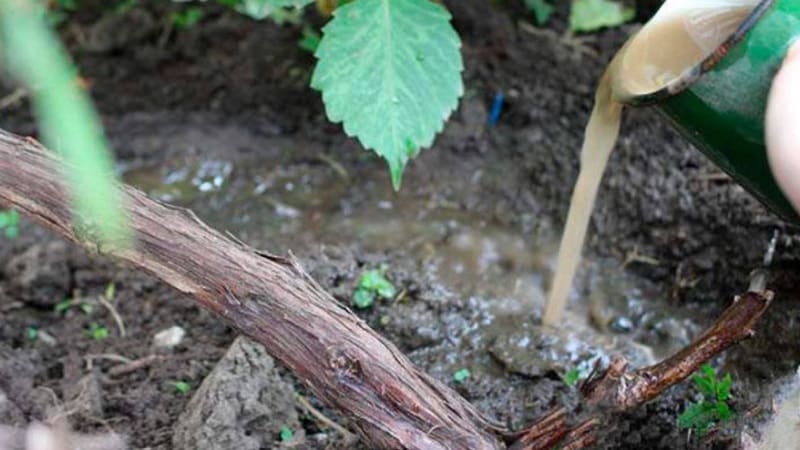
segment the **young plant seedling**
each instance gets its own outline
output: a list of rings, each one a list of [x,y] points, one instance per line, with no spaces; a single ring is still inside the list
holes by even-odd
[[[385,267],[378,270],[370,270],[363,272],[356,286],[353,296],[353,305],[359,309],[365,309],[373,305],[376,299],[391,300],[396,294],[396,288],[385,276]]]
[[[181,394],[185,394],[189,393],[191,389],[191,385],[188,382],[184,381],[176,381],[178,382],[174,382],[173,387],[174,386],[176,392]]]
[[[621,2],[614,0],[575,0],[572,5],[569,21],[571,31],[584,32],[595,31],[602,28],[619,26],[631,20],[635,17],[635,9],[626,6]]]
[[[717,375],[717,371],[706,363],[701,369],[700,373],[694,375],[692,379],[699,394],[699,400],[689,406],[678,418],[678,424],[680,428],[694,430],[700,435],[705,435],[712,426],[731,419],[733,415],[728,403],[731,397],[732,378],[728,373],[720,380]]]
[[[33,342],[37,340],[39,335],[38,329],[33,326],[29,326],[31,327],[26,328],[25,333],[26,339]]]
[[[170,14],[169,18],[171,23],[178,29],[188,29],[193,27],[199,23],[204,16],[203,10],[199,7],[194,6],[181,11],[176,11]]]
[[[565,373],[562,379],[567,386],[573,387],[577,385],[581,378],[581,372],[579,368],[574,368]]]
[[[470,378],[471,374],[470,370],[466,368],[462,368],[454,373],[453,378],[454,382],[458,384],[460,384],[464,382],[469,378]]]
[[[285,425],[281,427],[280,432],[280,438],[281,442],[287,442],[291,441],[294,437],[294,433],[292,429]]]
[[[89,315],[94,311],[94,305],[90,303],[84,302],[76,298],[67,298],[62,301],[56,304],[54,308],[54,312],[61,314],[65,314],[69,311],[74,307],[78,307],[84,314]]]
[[[105,326],[101,325],[96,322],[92,322],[89,327],[85,332],[87,336],[94,340],[102,340],[106,339],[109,335],[109,330]]]
[[[554,10],[554,8],[548,0],[525,0],[525,4],[528,9],[534,14],[536,21],[538,25],[543,25],[547,23]]]
[[[20,218],[19,213],[15,210],[8,210],[4,211],[0,211],[0,230],[2,230],[6,238],[11,239],[15,239],[19,234],[19,222]]]

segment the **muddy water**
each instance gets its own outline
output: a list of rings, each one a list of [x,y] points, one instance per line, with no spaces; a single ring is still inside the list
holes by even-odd
[[[576,282],[586,290],[588,301],[570,309],[560,333],[537,326],[529,311],[542,311],[558,242],[555,230],[544,227],[532,238],[526,231],[498,223],[485,215],[450,201],[459,195],[442,195],[464,174],[456,172],[429,180],[416,180],[410,171],[405,190],[395,194],[380,162],[341,162],[315,149],[303,149],[290,142],[268,144],[258,138],[245,142],[230,142],[251,135],[246,129],[216,130],[213,124],[204,124],[201,129],[171,130],[169,136],[176,142],[155,144],[176,148],[154,161],[135,161],[122,169],[126,181],[147,191],[150,195],[190,208],[217,229],[226,230],[251,245],[277,252],[291,250],[300,256],[323,254],[325,248],[342,248],[356,254],[361,263],[345,274],[337,298],[348,299],[359,271],[387,264],[390,279],[413,292],[401,302],[378,305],[391,322],[384,331],[406,348],[417,363],[446,380],[459,367],[469,366],[473,373],[503,379],[509,371],[531,376],[566,372],[575,367],[588,370],[594,360],[622,351],[639,364],[650,362],[684,345],[697,327],[689,312],[664,302],[664,290],[626,273],[617,259],[588,259],[578,272]],[[260,147],[257,155],[236,149],[252,145]]]
[[[755,6],[753,0],[695,1],[672,0],[638,33],[630,39],[614,58],[602,78],[595,97],[595,106],[588,123],[581,152],[581,170],[574,189],[559,252],[558,262],[552,289],[548,297],[543,321],[546,326],[554,326],[559,323],[567,302],[574,276],[580,262],[581,253],[600,182],[619,133],[622,111],[621,101],[659,90],[678,77],[688,69],[699,63],[727,39]]]

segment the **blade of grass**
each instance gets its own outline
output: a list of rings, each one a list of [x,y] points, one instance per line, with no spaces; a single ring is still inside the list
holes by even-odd
[[[29,88],[44,141],[51,148],[61,153],[69,163],[68,175],[72,192],[75,227],[84,237],[100,245],[126,246],[130,241],[106,139],[103,133],[99,118],[85,92],[78,85],[76,71],[57,37],[46,23],[44,7],[37,0],[1,0],[0,5],[0,44],[5,56],[3,60],[9,71]]]

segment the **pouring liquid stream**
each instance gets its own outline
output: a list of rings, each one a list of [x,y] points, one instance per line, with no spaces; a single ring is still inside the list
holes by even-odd
[[[566,306],[573,280],[581,259],[581,254],[600,183],[619,134],[623,104],[628,99],[657,91],[703,60],[727,40],[758,4],[758,0],[669,0],[646,26],[631,38],[616,55],[601,79],[595,98],[595,104],[586,129],[580,157],[580,173],[572,194],[569,211],[559,250],[557,266],[545,308],[543,323],[549,326],[557,325]]]

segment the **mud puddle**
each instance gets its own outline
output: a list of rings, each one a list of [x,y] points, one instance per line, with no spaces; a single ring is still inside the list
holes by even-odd
[[[438,195],[453,181],[446,176],[434,180],[442,186],[429,185],[422,191],[414,188],[413,168],[400,192],[393,191],[381,163],[365,153],[354,161],[339,162],[332,156],[313,150],[288,151],[280,144],[265,153],[253,156],[234,148],[216,148],[212,154],[175,148],[164,161],[133,162],[121,167],[126,181],[162,200],[188,207],[217,229],[226,230],[251,245],[303,255],[312,254],[325,247],[350,247],[358,254],[386,255],[390,276],[395,265],[423,274],[427,281],[446,292],[440,300],[430,300],[422,314],[413,299],[381,309],[377,321],[392,330],[391,320],[416,322],[411,332],[406,325],[395,326],[412,334],[427,333],[433,337],[407,346],[414,359],[442,379],[467,364],[474,371],[501,377],[508,372],[530,377],[562,376],[576,368],[585,376],[598,359],[605,362],[611,354],[623,352],[637,365],[652,363],[687,344],[699,327],[688,310],[669,303],[663,291],[649,281],[626,274],[620,261],[610,258],[586,258],[580,269],[563,327],[556,330],[539,327],[544,300],[555,265],[558,240],[557,230],[541,227],[530,235]],[[445,298],[456,298],[459,308],[450,308]],[[181,141],[183,149],[198,146]]]

